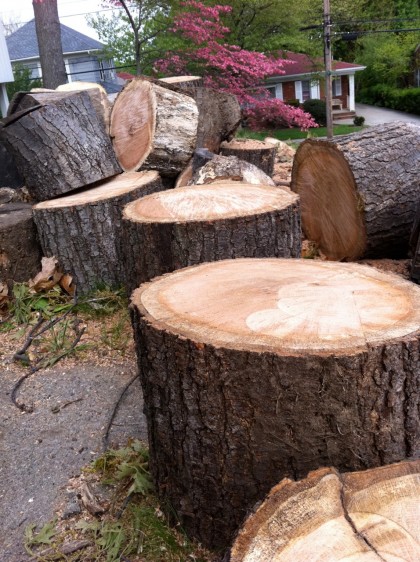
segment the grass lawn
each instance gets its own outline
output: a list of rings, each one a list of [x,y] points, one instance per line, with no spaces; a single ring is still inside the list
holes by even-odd
[[[244,138],[250,138],[259,140],[263,140],[268,136],[284,141],[298,139],[304,139],[310,137],[323,137],[327,136],[326,127],[311,128],[308,132],[304,132],[299,129],[294,128],[260,131],[253,131],[244,128],[239,130],[237,133],[237,137]],[[344,135],[360,131],[363,127],[351,125],[334,125],[333,130],[334,135]]]

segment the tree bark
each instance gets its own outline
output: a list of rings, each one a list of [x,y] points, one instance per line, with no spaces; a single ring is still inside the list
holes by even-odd
[[[420,460],[397,463],[389,466],[358,472],[341,474],[332,468],[323,468],[311,473],[304,480],[297,482],[285,479],[273,488],[264,502],[248,519],[239,533],[231,550],[230,562],[259,562],[266,560],[277,562],[320,560],[324,562],[336,562],[340,560],[370,561],[401,560],[415,562],[420,559],[420,536],[418,520]]]
[[[354,260],[364,257],[388,258],[407,257],[408,242],[417,204],[420,199],[419,169],[420,165],[420,127],[413,124],[397,122],[370,128],[364,131],[329,141],[305,140],[298,149],[294,161],[292,173],[292,189],[300,195],[302,206],[302,226],[307,237],[316,243],[327,258],[335,260]]]
[[[191,265],[237,257],[299,257],[301,243],[299,205],[295,195],[267,186],[255,186],[238,182],[222,182],[206,186],[194,186],[156,193],[128,205],[124,208],[120,251],[126,268],[127,283],[130,292],[143,282],[162,274]]]
[[[124,88],[117,97],[112,108],[111,117],[110,132],[117,157],[121,166],[125,171],[144,170],[148,169],[155,170],[166,176],[176,176],[183,170],[192,156],[196,143],[198,116],[198,111],[194,100],[190,97],[141,79],[133,79]]]
[[[247,513],[282,477],[300,478],[321,466],[335,466],[339,471],[362,470],[420,455],[419,386],[420,336],[420,288],[410,282],[366,266],[306,260],[261,259],[238,259],[204,264],[178,271],[144,284],[133,293],[131,309],[148,426],[152,473],[159,496],[174,508],[187,532],[211,548],[226,548]]]
[[[1,134],[14,156],[18,167],[25,177],[26,185],[31,195],[37,200],[46,200],[113,176],[121,172],[108,135],[103,124],[98,118],[87,91],[81,91],[65,97],[57,102],[29,110],[20,118],[18,113],[15,120],[11,117],[9,122],[1,130]]]
[[[65,68],[61,38],[61,31],[58,13],[57,0],[33,0],[33,5],[36,29],[42,73],[43,84],[45,88],[50,88],[54,89],[61,84],[67,82],[67,76]]]
[[[47,257],[55,256],[59,261],[61,268],[73,276],[77,287],[78,294],[86,293],[103,283],[115,287],[123,285],[126,281],[118,250],[118,240],[121,223],[121,213],[124,206],[131,201],[163,188],[157,172],[143,172],[122,174],[98,186],[82,192],[35,205],[34,210],[34,217],[44,253]]]
[[[410,243],[411,251],[413,256],[412,260],[410,277],[413,281],[420,284],[420,204],[419,202],[417,209],[415,218],[410,238]]]
[[[264,172],[256,166],[246,161],[234,156],[228,156],[215,155],[212,159],[195,172],[188,184],[197,185],[211,183],[218,181],[237,181],[257,185],[264,185],[275,186],[274,180]]]
[[[275,159],[277,154],[277,146],[273,145],[272,143],[249,139],[235,139],[229,143],[225,142],[221,144],[221,154],[225,156],[235,156],[240,159],[244,160],[258,167],[266,174],[271,177],[273,175]]]
[[[41,249],[37,237],[36,229],[32,216],[32,205],[23,203],[9,203],[0,206],[0,281],[5,282],[20,282],[27,281],[39,272],[41,260]]]

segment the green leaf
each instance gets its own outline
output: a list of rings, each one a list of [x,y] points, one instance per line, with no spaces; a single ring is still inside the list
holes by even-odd
[[[38,533],[35,534],[36,524],[32,524],[26,527],[25,533],[25,537],[26,541],[30,546],[40,544],[44,544],[48,545],[52,544],[53,537],[57,534],[56,525],[56,520],[47,523],[42,527]]]

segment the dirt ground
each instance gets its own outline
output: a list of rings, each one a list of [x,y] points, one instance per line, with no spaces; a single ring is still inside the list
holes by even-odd
[[[114,350],[90,351],[76,360],[67,359],[60,362],[53,368],[39,371],[24,380],[15,398],[24,411],[14,405],[11,398],[13,389],[18,380],[28,372],[28,368],[10,361],[19,344],[16,333],[1,333],[0,338],[0,452],[0,562],[24,562],[31,559],[24,550],[23,539],[25,528],[32,523],[41,525],[53,518],[58,507],[63,505],[69,517],[77,510],[77,502],[67,487],[69,479],[79,474],[82,468],[102,453],[107,445],[117,447],[125,445],[130,437],[147,441],[146,423],[143,414],[142,396],[132,343],[125,349],[124,356]],[[100,331],[87,329],[86,339],[94,339]],[[123,391],[134,378],[132,383],[119,401]]]

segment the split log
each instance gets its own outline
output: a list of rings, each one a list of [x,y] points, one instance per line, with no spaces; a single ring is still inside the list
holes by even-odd
[[[157,172],[135,172],[120,175],[88,190],[46,202],[40,203],[34,206],[34,217],[38,230],[43,250],[46,256],[56,256],[62,269],[73,276],[79,294],[88,292],[101,284],[117,287],[125,283],[124,271],[117,249],[122,209],[128,202],[163,188]]]
[[[324,562],[353,561],[367,562],[394,561],[417,562],[420,558],[420,460],[403,462],[360,472],[340,474],[332,468],[324,468],[310,473],[306,479],[298,482],[285,479],[273,488],[264,503],[250,516],[241,530],[231,550],[230,562],[294,562],[315,560]]]
[[[197,88],[191,93],[196,101],[199,112],[197,138],[197,148],[206,148],[212,152],[218,153],[222,142],[231,140],[233,137],[241,122],[241,111],[239,103],[236,96],[209,88]]]
[[[0,279],[3,283],[12,281],[19,282],[27,281],[39,272],[41,260],[41,248],[37,238],[36,228],[32,216],[32,205],[23,203],[9,203],[0,206]]]
[[[255,186],[238,182],[222,182],[206,186],[194,186],[156,193],[127,205],[123,212],[123,226],[121,234],[121,252],[126,268],[127,283],[130,292],[141,283],[159,275],[191,265],[237,257],[300,257],[301,240],[299,206],[297,197],[291,191],[289,194],[270,186]]]
[[[411,267],[411,273],[410,275],[412,280],[420,284],[420,202],[417,208],[416,215],[413,226],[410,239],[410,244],[412,255],[413,255]]]
[[[176,76],[161,78],[160,81],[177,87],[177,88],[189,90],[192,88],[203,87],[203,78],[199,76],[186,75],[188,76]]]
[[[16,164],[25,177],[26,185],[31,195],[38,201],[50,199],[115,175],[121,172],[108,135],[91,102],[88,90],[66,95],[62,99],[54,103],[27,109],[23,115],[19,113],[12,115],[1,130],[1,135],[15,158]]]
[[[226,548],[249,510],[284,477],[302,478],[311,470],[324,466],[335,466],[339,471],[362,470],[420,455],[419,385],[420,337],[420,287],[397,276],[384,273],[364,265],[294,259],[256,259],[248,258],[208,263],[180,270],[144,284],[133,293],[131,309],[148,426],[152,474],[159,496],[173,506],[187,532],[212,548]]]
[[[213,155],[213,158],[197,170],[188,183],[194,185],[206,184],[221,181],[237,181],[257,185],[264,185],[275,186],[274,181],[258,167],[244,160],[233,156],[228,157],[219,155]]]
[[[243,139],[237,138],[230,142],[225,142],[221,144],[220,153],[225,156],[235,156],[252,164],[258,167],[271,177],[273,175],[275,159],[277,154],[277,147],[270,142],[266,142],[250,139]]]
[[[122,168],[126,171],[132,171],[142,169],[151,169],[159,171],[162,175],[171,176],[176,176],[182,171],[192,156],[196,143],[198,112],[195,101],[190,97],[141,79],[133,79],[124,88],[117,97],[112,108],[111,117],[110,132],[116,154]]]
[[[371,127],[364,131],[329,141],[305,140],[296,151],[292,173],[292,189],[300,195],[302,206],[302,225],[307,238],[315,242],[326,257],[335,260],[354,260],[364,257],[406,257],[411,229],[420,195],[419,169],[420,165],[420,127],[413,124],[396,122],[376,127]]]

